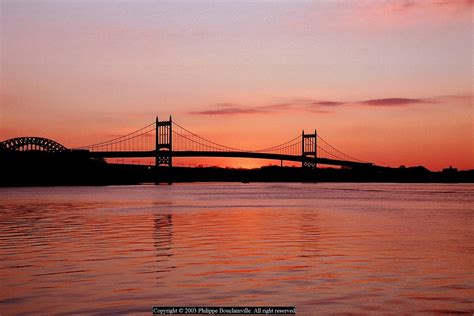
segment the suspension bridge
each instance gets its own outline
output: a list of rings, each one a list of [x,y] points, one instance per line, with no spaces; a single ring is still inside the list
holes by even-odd
[[[155,159],[155,166],[173,166],[173,158],[186,157],[224,157],[266,159],[282,161],[300,162],[302,167],[313,169],[319,164],[352,167],[364,167],[373,166],[373,164],[350,156],[333,146],[316,132],[310,133],[305,132],[277,145],[257,150],[250,150],[222,145],[200,136],[173,121],[170,115],[169,120],[159,121],[158,116],[154,122],[130,133],[113,139],[85,146],[69,149],[54,141],[45,138],[35,137],[19,137],[0,142],[0,149],[7,150],[24,151],[39,150],[52,152],[75,151],[87,152],[91,157],[100,158],[143,158],[150,157]]]

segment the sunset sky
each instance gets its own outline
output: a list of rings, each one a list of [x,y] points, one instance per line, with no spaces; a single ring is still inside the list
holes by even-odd
[[[0,140],[21,136],[40,136],[53,139],[68,147],[94,143],[125,134],[153,122],[156,115],[166,119],[170,114],[180,124],[200,135],[225,145],[254,149],[279,144],[301,133],[315,129],[332,144],[352,156],[381,165],[396,167],[422,165],[436,171],[451,165],[463,169],[474,169],[473,137],[473,0],[366,1],[268,1],[264,0],[218,1],[91,1],[0,0]],[[240,167],[257,166],[268,162],[233,159],[205,160],[205,164]]]

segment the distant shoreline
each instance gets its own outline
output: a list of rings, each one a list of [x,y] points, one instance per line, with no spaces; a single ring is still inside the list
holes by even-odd
[[[141,165],[117,164],[108,163],[103,160],[80,156],[66,156],[35,153],[0,154],[0,187],[48,186],[96,186],[159,183],[227,182],[244,183],[268,182],[307,183],[341,182],[360,183],[474,183],[474,170],[460,171],[454,168],[448,168],[438,172],[431,171],[421,166],[413,167],[386,168],[373,166],[364,168],[321,168],[313,169],[294,167],[269,166],[253,169],[243,169],[212,167],[158,167]]]

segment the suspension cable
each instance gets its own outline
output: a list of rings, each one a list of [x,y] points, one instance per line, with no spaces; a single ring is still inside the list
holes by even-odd
[[[358,159],[346,154],[343,152],[339,150],[330,144],[323,138],[318,134],[317,137],[323,142],[331,148],[337,152],[341,154],[346,157],[356,161],[362,162],[366,162],[365,161]]]
[[[144,127],[132,132],[125,135],[120,136],[110,140],[104,141],[99,143],[91,144],[86,146],[82,146],[76,147],[74,148],[85,148],[101,146],[101,145],[104,146],[114,142],[116,143],[118,140],[126,137],[141,131],[150,127],[151,126],[155,125],[155,122],[152,123]],[[144,135],[142,134],[141,134],[137,136]]]

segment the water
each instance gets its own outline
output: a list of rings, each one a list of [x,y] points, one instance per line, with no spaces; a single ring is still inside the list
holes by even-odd
[[[353,313],[474,313],[474,220],[474,185],[400,184],[220,184],[182,184],[155,186],[24,188],[0,188],[0,314],[137,313],[150,314],[152,305],[296,305],[298,315]]]

